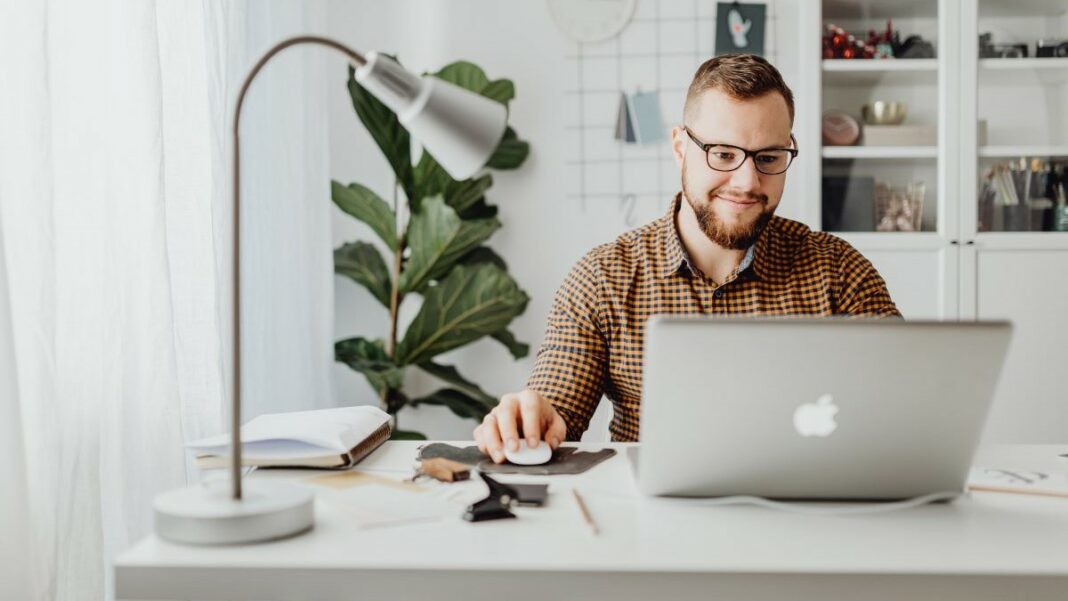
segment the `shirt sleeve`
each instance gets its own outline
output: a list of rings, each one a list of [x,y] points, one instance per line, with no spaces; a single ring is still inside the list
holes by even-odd
[[[591,252],[581,259],[573,268],[557,291],[547,321],[545,338],[538,352],[534,369],[526,386],[548,399],[565,421],[568,440],[576,441],[581,438],[604,392],[604,382],[607,360],[607,347],[602,310],[603,288],[600,268]]]
[[[839,281],[840,285],[835,313],[855,316],[902,317],[891,297],[884,280],[867,258],[845,241],[841,241],[842,249],[839,261]]]

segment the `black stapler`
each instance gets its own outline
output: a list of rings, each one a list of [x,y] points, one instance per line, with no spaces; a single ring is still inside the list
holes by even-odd
[[[494,480],[482,471],[478,471],[478,476],[489,486],[489,494],[486,498],[468,506],[463,515],[464,520],[474,522],[512,518],[517,516],[509,510],[518,499],[518,492],[510,486]]]

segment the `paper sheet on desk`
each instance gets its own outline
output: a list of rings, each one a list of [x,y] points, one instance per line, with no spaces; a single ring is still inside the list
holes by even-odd
[[[340,511],[361,528],[385,527],[451,518],[457,518],[462,510],[462,504],[449,498],[446,489],[416,485],[360,472],[346,472],[309,479],[309,483],[318,485],[316,495],[318,500]]]
[[[1068,473],[1062,472],[1047,472],[990,467],[973,467],[970,472],[966,488],[973,491],[1014,493],[1068,498]]]

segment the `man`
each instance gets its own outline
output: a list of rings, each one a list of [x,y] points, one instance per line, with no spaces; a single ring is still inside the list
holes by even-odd
[[[525,391],[504,395],[497,406],[473,432],[479,448],[500,464],[505,444],[514,451],[524,439],[531,447],[543,440],[555,449],[563,440],[579,440],[603,394],[613,402],[614,414],[610,427],[613,441],[638,440],[644,326],[648,317],[655,314],[831,315],[900,316],[881,277],[867,259],[843,240],[773,214],[782,196],[786,173],[798,149],[791,133],[794,116],[793,95],[776,69],[759,56],[726,54],[700,65],[687,92],[683,125],[672,129],[672,149],[681,174],[682,190],[665,216],[590,251],[574,267],[555,296],[544,340]],[[710,362],[718,353],[733,349],[704,349]]]

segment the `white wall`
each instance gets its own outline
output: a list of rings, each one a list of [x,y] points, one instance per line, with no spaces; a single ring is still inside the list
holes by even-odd
[[[489,243],[508,262],[511,273],[532,298],[527,310],[511,327],[519,338],[531,345],[531,355],[517,362],[495,341],[483,340],[444,357],[494,395],[521,389],[531,369],[554,291],[574,262],[593,246],[612,239],[627,229],[617,200],[589,200],[584,204],[569,196],[575,175],[566,162],[574,153],[566,127],[574,112],[574,97],[565,93],[576,85],[575,62],[565,57],[576,54],[577,46],[556,27],[543,0],[449,0],[401,0],[390,2],[338,0],[328,4],[329,34],[357,48],[395,52],[406,66],[418,70],[435,70],[453,60],[467,59],[483,67],[490,78],[512,78],[518,94],[511,104],[511,124],[532,146],[531,156],[519,171],[494,173],[495,183],[487,198],[499,207],[503,227]],[[343,182],[358,181],[385,195],[391,190],[392,178],[388,166],[355,115],[345,88],[345,66],[339,59],[328,69],[331,176]],[[340,338],[357,334],[385,337],[387,314],[361,287],[340,278],[335,279],[336,334]],[[421,430],[433,438],[469,439],[475,422],[457,419],[445,409],[429,408],[401,412],[400,428]],[[787,82],[795,87],[798,58],[790,49],[796,44],[794,3],[780,1],[776,20],[777,52]],[[339,364],[333,370],[340,402],[373,403],[375,398],[362,376]],[[355,238],[372,239],[367,229],[335,209],[333,233],[335,246]],[[688,0],[639,0],[638,14],[653,10],[708,9]],[[640,223],[657,217],[667,200],[645,201],[637,210]],[[412,392],[432,391],[437,385],[420,374],[412,377]],[[602,411],[589,430],[592,436],[605,437],[607,415]],[[665,119],[670,123],[681,107],[664,106]],[[793,217],[788,195],[779,214]],[[794,180],[787,190],[805,188]],[[688,79],[669,85],[686,87]],[[614,112],[614,102],[603,109]]]

